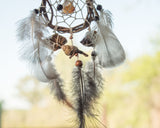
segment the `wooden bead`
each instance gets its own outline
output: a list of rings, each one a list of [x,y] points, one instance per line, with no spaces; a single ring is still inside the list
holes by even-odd
[[[97,5],[97,10],[101,11],[102,9],[102,5]]]
[[[58,3],[57,10],[59,11],[63,9],[63,5],[59,4]]]
[[[34,11],[37,15],[39,12],[39,10],[38,9],[34,9]]]
[[[70,39],[73,39],[73,35],[72,36],[71,34]]]
[[[83,65],[83,64],[81,60],[77,60],[75,64],[75,66],[80,67],[84,66]]]

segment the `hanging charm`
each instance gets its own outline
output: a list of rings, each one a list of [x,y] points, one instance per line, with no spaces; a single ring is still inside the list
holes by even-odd
[[[61,46],[66,44],[67,42],[66,38],[58,34],[56,34],[52,35],[52,37],[50,39],[50,44],[52,48],[53,46],[53,51],[56,51],[61,48]]]
[[[103,5],[97,4],[95,0],[53,0],[42,0],[41,6],[37,9],[34,9],[28,17],[24,19],[19,22],[18,31],[18,37],[19,41],[23,41],[21,52],[21,58],[29,63],[33,74],[39,81],[44,82],[49,84],[51,88],[51,91],[56,99],[70,107],[77,115],[77,128],[86,128],[87,126],[92,128],[106,127],[98,120],[95,106],[98,99],[102,93],[103,89],[103,80],[101,72],[102,69],[117,66],[125,60],[125,53],[121,45],[119,40],[113,32],[112,27],[113,22],[112,21],[111,12],[102,8]],[[73,96],[73,104],[68,100],[67,93],[64,88],[64,83],[54,64],[52,55],[57,51],[63,51],[65,56],[69,56],[70,60],[74,56],[78,58],[75,64],[72,74],[73,78],[72,79],[73,84],[71,89]],[[86,62],[84,68],[82,60],[79,60],[79,56],[82,55],[88,58],[88,54],[81,50],[73,41],[73,34],[84,30],[88,30],[83,39],[79,42],[84,46],[93,48],[93,50],[90,57],[92,61],[90,62]],[[66,39],[70,39],[71,45],[67,44],[69,41]],[[91,119],[94,123],[88,124]]]
[[[71,45],[63,45],[62,48],[64,52],[67,56],[71,56],[69,58],[71,59],[74,55],[78,56],[76,55],[81,54],[87,57],[88,57],[88,55],[82,51],[77,48],[76,46],[71,46],[73,45],[69,46]]]

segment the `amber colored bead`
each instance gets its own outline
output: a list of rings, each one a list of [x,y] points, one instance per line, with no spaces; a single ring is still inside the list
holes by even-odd
[[[63,5],[63,13],[68,14],[72,14],[74,12],[75,8],[72,3],[71,1],[66,1]]]
[[[83,64],[81,60],[77,60],[75,64],[75,66],[80,67],[84,66],[83,65]]]

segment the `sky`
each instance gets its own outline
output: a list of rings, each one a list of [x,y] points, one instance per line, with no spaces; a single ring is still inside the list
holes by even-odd
[[[159,32],[160,26],[160,0],[123,0],[119,1],[115,0],[97,0],[96,2],[102,4],[104,9],[107,9],[111,11],[113,15],[114,27],[113,31],[114,31],[120,41],[126,52],[127,59],[131,60],[135,58],[144,54],[149,54],[151,51],[150,39]],[[32,9],[38,8],[41,2],[40,0],[19,0],[9,1],[1,0],[0,15],[1,18],[0,23],[0,64],[0,100],[5,100],[5,108],[23,108],[25,103],[17,97],[16,96],[16,86],[19,80],[25,76],[30,74],[26,64],[19,59],[19,55],[18,50],[20,42],[17,42],[16,31],[16,22],[21,19],[27,17]]]

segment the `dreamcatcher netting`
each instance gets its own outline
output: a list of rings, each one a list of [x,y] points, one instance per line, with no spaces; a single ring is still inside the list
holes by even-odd
[[[82,128],[86,128],[86,118],[93,118],[97,120],[96,114],[94,112],[94,104],[99,97],[102,92],[103,86],[103,82],[101,73],[100,69],[117,66],[125,60],[125,54],[123,49],[119,41],[115,35],[112,30],[112,23],[111,12],[102,8],[102,6],[96,3],[95,0],[42,0],[40,7],[31,11],[31,15],[26,18],[19,21],[18,32],[18,40],[23,41],[21,53],[21,57],[28,62],[32,66],[32,71],[35,76],[39,81],[49,83],[51,87],[51,90],[57,100],[65,104],[71,108],[77,113],[77,127]],[[60,50],[64,51],[64,55],[68,55],[70,59],[75,56],[77,59],[75,63],[75,67],[72,72],[73,84],[71,89],[74,99],[74,103],[71,103],[67,98],[64,89],[63,81],[57,71],[53,63],[52,56],[55,52]],[[73,39],[74,33],[78,33],[81,31],[86,32],[85,36],[81,39],[80,43],[86,47],[90,47],[93,49],[91,55],[91,62],[88,62],[84,67],[82,61],[78,59],[79,54],[87,58],[89,55],[75,46]],[[70,40],[71,44],[67,44]],[[101,122],[100,124],[105,127]]]

